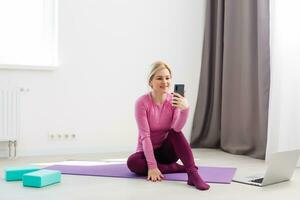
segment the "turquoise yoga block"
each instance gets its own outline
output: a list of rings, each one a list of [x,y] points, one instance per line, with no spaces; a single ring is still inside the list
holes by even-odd
[[[24,175],[23,178],[23,186],[34,187],[40,188],[46,186],[53,184],[58,183],[61,181],[61,173],[60,171],[52,170],[48,170],[45,169],[41,170],[29,173]]]
[[[41,169],[37,167],[10,167],[12,168],[7,168],[4,170],[5,180],[8,181],[18,181],[22,180],[23,175],[27,173],[33,172]]]

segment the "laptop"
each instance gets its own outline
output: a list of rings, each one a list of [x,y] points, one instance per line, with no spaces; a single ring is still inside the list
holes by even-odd
[[[265,175],[255,175],[239,178],[234,178],[233,181],[235,182],[248,184],[258,186],[264,186],[290,180],[296,167],[298,159],[300,155],[300,149],[298,150],[287,151],[281,152],[273,153],[267,165],[267,168],[264,174]]]

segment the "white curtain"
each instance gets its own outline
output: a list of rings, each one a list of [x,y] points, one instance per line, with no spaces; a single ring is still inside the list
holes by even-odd
[[[270,31],[271,61],[271,86],[270,93],[269,116],[268,132],[267,155],[267,160],[273,152],[296,149],[300,149],[300,28],[299,24],[300,14],[300,0],[270,0]],[[300,161],[298,161],[298,166],[300,166]]]

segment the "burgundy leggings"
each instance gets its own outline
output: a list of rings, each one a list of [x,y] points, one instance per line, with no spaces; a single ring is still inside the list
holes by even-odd
[[[196,168],[192,152],[190,146],[187,141],[182,132],[177,132],[172,129],[169,132],[167,137],[163,143],[162,146],[154,150],[154,155],[158,165],[161,164],[171,164],[177,162],[179,158],[184,165],[187,172],[196,170]],[[127,161],[127,165],[130,170],[135,173],[141,175],[146,175],[148,172],[148,168],[145,156],[144,157],[144,152],[136,152],[129,157]]]

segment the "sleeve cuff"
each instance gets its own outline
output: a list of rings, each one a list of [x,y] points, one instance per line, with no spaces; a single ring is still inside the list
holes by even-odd
[[[156,163],[154,164],[148,164],[148,168],[152,170],[152,169],[156,169],[157,168],[157,164]]]
[[[183,110],[180,110],[181,113],[188,112],[189,111],[189,107]]]

